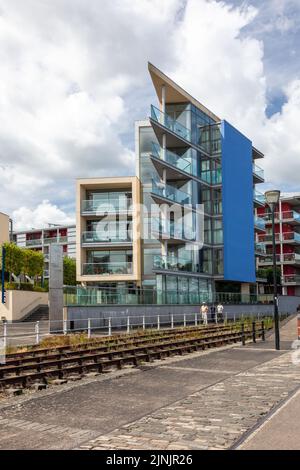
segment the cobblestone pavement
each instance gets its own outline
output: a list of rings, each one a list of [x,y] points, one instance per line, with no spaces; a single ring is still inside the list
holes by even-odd
[[[0,449],[157,449],[228,448],[246,431],[254,425],[293,390],[300,385],[299,368],[291,363],[289,334],[285,339],[283,351],[278,352],[273,350],[273,339],[244,347],[231,346],[188,354],[182,357],[177,356],[138,368],[124,370],[65,384],[38,392],[31,392],[23,396],[0,400]],[[289,326],[293,335],[296,328]]]
[[[228,449],[248,430],[252,427],[275,406],[286,397],[300,385],[299,365],[294,365],[291,360],[291,353],[287,353],[266,363],[211,386],[201,391],[192,394],[174,404],[165,407],[151,414],[93,440],[80,448],[97,450],[105,449],[109,450],[120,449],[147,449],[151,450],[160,449],[174,450],[207,449]]]

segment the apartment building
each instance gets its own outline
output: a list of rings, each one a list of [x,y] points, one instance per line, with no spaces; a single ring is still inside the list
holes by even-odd
[[[300,295],[300,193],[295,195],[282,194],[279,204],[275,212],[275,228],[276,250],[277,263],[280,269],[281,277],[282,293],[285,295]],[[266,256],[258,257],[258,268],[272,267],[273,262],[272,255],[272,222],[270,210],[267,206],[257,209],[257,213],[260,218],[264,218],[265,222],[265,232],[257,235],[257,240],[259,244],[265,246]]]
[[[159,104],[150,106],[149,119],[136,122],[135,133],[136,161],[136,175],[129,178],[103,178],[81,179],[77,180],[77,279],[85,285],[113,288],[120,292],[132,292],[137,289],[154,303],[197,303],[202,300],[211,300],[215,291],[222,291],[224,284],[228,282],[236,283],[242,293],[248,294],[256,289],[255,255],[264,251],[264,244],[255,243],[255,232],[264,228],[264,220],[257,215],[254,222],[254,208],[264,208],[264,196],[255,190],[256,184],[264,181],[263,171],[255,162],[264,157],[241,132],[209,110],[153,65],[149,63],[149,71]],[[114,225],[110,224],[110,215],[113,211]],[[139,209],[135,208],[137,202],[141,203]]]
[[[45,261],[44,278],[49,278],[49,248],[52,243],[58,243],[62,245],[64,255],[72,258],[76,258],[76,229],[75,225],[59,225],[49,224],[48,228],[35,229],[23,231],[16,231],[13,235],[13,239],[18,246],[42,252],[44,256]]]

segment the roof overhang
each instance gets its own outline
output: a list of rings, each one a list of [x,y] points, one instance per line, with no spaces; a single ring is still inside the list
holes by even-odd
[[[181,103],[188,102],[193,104],[214,120],[214,121],[219,122],[222,120],[202,104],[183,89],[161,71],[148,61],[148,69],[155,89],[160,103],[162,102],[162,85],[166,86],[165,90],[166,92],[166,103]]]

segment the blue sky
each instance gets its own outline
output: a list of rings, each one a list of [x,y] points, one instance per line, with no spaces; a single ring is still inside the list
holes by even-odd
[[[134,174],[134,121],[149,116],[150,104],[156,100],[147,70],[148,60],[155,64],[219,116],[228,120],[248,136],[267,155],[263,163],[268,187],[275,186],[285,191],[299,191],[300,151],[298,124],[300,117],[300,68],[299,54],[300,0],[238,1],[198,0],[64,0],[0,0],[0,118],[2,124],[0,130],[0,210],[14,217],[16,227],[35,227],[48,222],[59,223],[74,220],[74,181],[78,177]]]

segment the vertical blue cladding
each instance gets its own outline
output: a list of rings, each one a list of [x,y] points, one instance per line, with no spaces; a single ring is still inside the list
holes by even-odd
[[[254,232],[253,195],[252,145],[252,142],[226,121],[222,121],[221,128],[222,152],[222,194],[223,216],[224,260],[224,279],[233,281],[250,282],[255,282],[256,278],[255,271]]]

